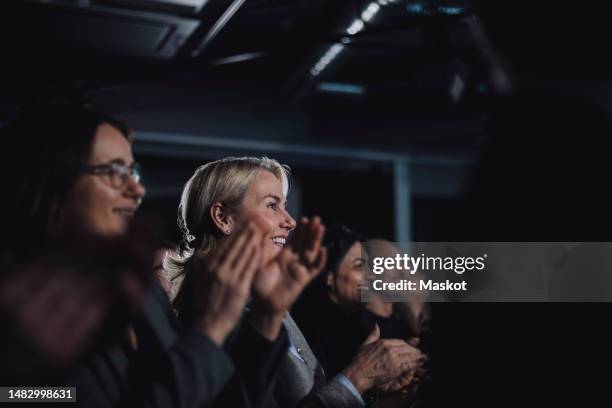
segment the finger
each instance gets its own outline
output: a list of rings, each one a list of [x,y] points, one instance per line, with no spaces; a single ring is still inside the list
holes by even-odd
[[[309,221],[307,217],[301,217],[296,228],[292,233],[289,245],[295,251],[299,253],[303,251],[304,246],[307,239],[307,234]]]
[[[404,359],[396,357],[394,360],[397,368],[399,369],[399,372],[402,376],[409,375],[413,376],[415,372],[418,365],[416,362],[409,358],[408,359]]]
[[[309,229],[308,241],[306,245],[307,247],[305,254],[308,264],[314,263],[317,255],[321,246],[325,230],[324,226],[321,223],[321,217],[315,216],[311,222]]]
[[[417,347],[419,345],[420,341],[421,340],[417,337],[412,337],[407,340],[408,344],[413,345],[411,346]]]
[[[424,356],[419,350],[414,348],[411,346],[403,347],[395,346],[391,347],[390,351],[393,357],[393,358],[400,359],[409,360],[415,364],[422,365],[425,360]]]
[[[409,373],[407,374],[402,376],[393,383],[390,387],[389,391],[393,392],[399,390],[408,386],[412,383],[414,378],[414,374],[413,373]]]
[[[248,291],[251,286],[260,262],[261,252],[260,248],[257,246],[253,246],[249,257],[246,265],[242,271],[240,277],[240,287],[243,293],[248,293]]]
[[[364,345],[372,343],[376,341],[380,338],[380,330],[378,324],[375,324],[374,328],[372,331],[363,343]]]
[[[415,355],[424,356],[420,349],[403,340],[399,339],[383,339],[385,344],[392,352],[401,354],[414,353]]]
[[[314,279],[324,268],[327,262],[327,248],[323,247],[321,247],[319,252],[315,266],[312,268],[310,268],[310,279]]]
[[[311,230],[312,230],[311,234],[312,238],[313,236],[314,242],[318,242],[320,244],[323,238],[325,230],[325,227],[320,216],[314,216],[313,219]]]
[[[233,243],[221,261],[220,266],[227,266],[228,272],[234,276],[238,276],[237,264],[242,261],[241,256],[244,256],[245,247],[250,241],[255,233],[252,223],[249,223],[245,229],[240,232],[238,238]]]
[[[391,384],[390,383],[389,391],[394,392],[406,387],[412,383],[414,379],[414,372],[411,371],[404,374],[393,380]]]
[[[232,268],[234,268],[237,274],[239,280],[245,266],[249,261],[255,249],[259,250],[260,246],[260,237],[253,231],[249,236],[247,240],[244,245],[237,254],[236,258],[232,264]]]
[[[420,367],[416,369],[415,375],[418,377],[424,377],[428,374],[428,370],[421,367]]]
[[[71,330],[71,324],[77,317],[86,301],[91,301],[95,295],[95,291],[99,290],[99,283],[93,278],[76,277],[67,282],[63,289],[62,293],[58,296],[58,300],[54,307],[53,312],[47,317],[49,324],[60,327],[68,331]]]
[[[382,342],[387,346],[391,348],[396,348],[400,347],[401,348],[405,348],[411,350],[415,349],[414,347],[410,345],[405,341],[400,339],[394,338],[390,339],[383,339]]]
[[[231,236],[225,251],[222,258],[221,263],[225,263],[229,259],[231,262],[243,248],[246,243],[248,242],[255,231],[254,222],[248,222],[244,227],[237,231]]]
[[[413,347],[407,348],[397,347],[392,349],[392,353],[399,358],[405,358],[420,363],[418,364],[423,364],[425,360],[425,356],[417,349],[411,348]]]
[[[296,261],[289,263],[287,269],[289,276],[293,279],[291,279],[290,283],[300,288],[300,289],[304,287],[306,283],[310,281],[310,275],[308,269],[298,261]]]
[[[54,310],[56,305],[60,304],[65,298],[64,293],[67,282],[66,276],[56,276],[56,277],[44,283],[42,287],[35,292],[29,293],[26,302],[16,309],[16,317],[21,328],[26,332],[35,337],[40,335],[36,333],[40,331],[43,337],[48,333],[51,335],[57,331],[55,321],[50,318],[55,314]]]
[[[36,292],[36,288],[41,286],[49,279],[48,274],[45,274],[43,268],[34,266],[36,267],[29,267],[16,273],[7,280],[3,282],[0,288],[0,302],[7,307],[12,307],[23,301]]]
[[[92,335],[100,326],[109,309],[111,302],[111,298],[106,291],[99,290],[90,295],[87,299],[83,299],[78,309],[78,313],[69,321],[65,322],[71,326],[65,328],[64,333],[67,334],[67,341],[71,342],[73,346],[82,349],[85,345],[93,340]]]
[[[423,356],[421,352],[415,349],[410,346],[408,348],[404,347],[392,347],[390,350],[391,354],[396,358],[401,359],[407,359],[417,361],[423,361]]]
[[[385,393],[389,392],[392,385],[393,385],[394,381],[393,380],[379,385],[376,388],[376,390],[380,392]]]
[[[237,240],[243,238],[243,232],[247,229],[248,223],[244,227],[240,227],[235,231],[219,246],[218,250],[214,251],[212,255],[206,261],[209,267],[208,270],[214,270],[218,268],[227,258],[228,253],[234,246]]]

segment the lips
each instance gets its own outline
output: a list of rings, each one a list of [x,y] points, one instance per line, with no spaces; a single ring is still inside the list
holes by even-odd
[[[133,208],[117,208],[113,209],[113,213],[114,213],[121,216],[129,218],[133,218],[135,216],[137,209]]]
[[[275,245],[281,248],[286,244],[286,237],[282,236],[278,236],[276,237],[272,237],[271,239]]]

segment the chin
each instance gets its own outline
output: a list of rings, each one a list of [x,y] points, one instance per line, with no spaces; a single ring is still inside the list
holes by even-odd
[[[265,255],[267,259],[265,261],[270,260],[276,256],[281,252],[282,248],[272,243],[266,246],[266,253]]]
[[[122,217],[118,219],[117,219],[113,226],[113,230],[118,234],[123,234],[127,232],[128,231],[131,224],[132,220],[131,218]]]
[[[102,231],[98,231],[98,235],[100,235],[109,238],[113,238],[120,237],[124,235],[128,232],[129,228],[129,224],[124,222],[118,222],[120,223],[115,223]]]

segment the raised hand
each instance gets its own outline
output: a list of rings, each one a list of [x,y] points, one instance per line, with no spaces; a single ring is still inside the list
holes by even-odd
[[[190,314],[188,320],[193,321],[198,328],[218,345],[222,344],[227,336],[235,326],[240,318],[249,295],[252,281],[260,262],[262,233],[254,222],[249,222],[244,229],[234,234],[211,256],[205,259],[198,258],[194,260],[194,269],[191,274],[194,280],[193,285],[188,285],[190,293],[184,293],[179,296],[186,296],[182,304],[189,308],[180,312]]]
[[[0,287],[0,312],[15,329],[15,336],[24,342],[15,346],[23,352],[30,349],[38,356],[27,356],[33,363],[36,358],[48,366],[63,367],[73,362],[89,347],[95,343],[112,338],[126,327],[131,313],[139,310],[144,292],[150,276],[151,253],[154,238],[150,229],[134,226],[126,236],[120,238],[100,239],[86,239],[70,241],[57,240],[46,252],[40,254],[36,260],[17,264],[7,258],[2,260]]]
[[[302,217],[299,222],[288,244],[289,248],[300,257],[300,261],[305,265],[314,268],[318,265],[318,260],[324,250],[322,243],[325,231],[325,227],[321,222],[320,217],[316,216],[309,221],[307,217]]]
[[[107,286],[96,275],[88,275],[67,267],[52,267],[41,263],[22,268],[5,279],[0,285],[0,307],[9,317],[17,330],[17,334],[26,342],[19,347],[24,347],[23,352],[29,347],[49,365],[62,367],[71,363],[92,343],[95,334],[100,328],[107,314],[113,298]]]
[[[262,334],[269,339],[274,339],[277,335],[286,310],[291,306],[303,290],[324,268],[326,261],[326,251],[322,245],[322,241],[325,230],[319,217],[314,217],[311,221],[304,217],[300,221],[288,244],[283,248],[277,256],[261,265],[253,284],[253,321]]]

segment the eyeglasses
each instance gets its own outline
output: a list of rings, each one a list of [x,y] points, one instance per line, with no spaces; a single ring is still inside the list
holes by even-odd
[[[141,182],[141,166],[137,163],[133,163],[130,167],[120,162],[111,162],[107,164],[87,166],[83,169],[83,173],[97,175],[107,175],[109,176],[112,187],[119,189],[125,187],[130,176],[134,182],[139,183]]]

